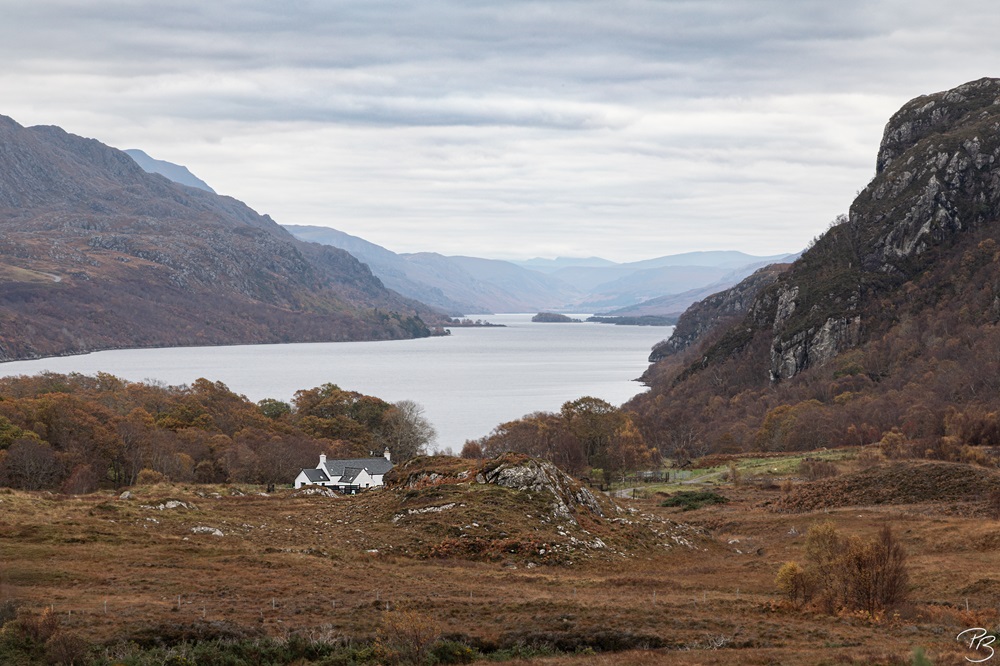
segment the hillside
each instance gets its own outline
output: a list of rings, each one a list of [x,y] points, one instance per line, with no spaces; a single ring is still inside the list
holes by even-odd
[[[733,290],[702,302],[682,316],[678,338],[653,352],[660,359],[645,375],[653,391],[634,400],[630,407],[642,415],[643,429],[667,452],[685,439],[716,450],[774,450],[901,440],[900,454],[965,460],[978,454],[967,446],[997,444],[997,428],[1000,321],[1000,248],[1000,79],[982,79],[948,91],[913,99],[888,121],[876,161],[876,174],[841,218],[797,261],[762,287],[759,275]]]
[[[788,268],[788,264],[781,263],[771,265],[760,269],[734,287],[712,294],[688,307],[679,319],[676,327],[670,338],[655,346],[649,360],[655,362],[673,354],[681,352],[697,342],[705,335],[727,323],[732,324],[744,316],[751,303],[760,291],[773,282]]]
[[[0,312],[0,360],[85,352],[106,348],[403,338],[430,334],[420,315],[434,319],[431,309],[387,290],[368,268],[342,250],[299,242],[271,219],[258,214],[239,201],[175,183],[145,171],[128,155],[93,140],[71,135],[56,127],[22,127],[10,118],[0,117]]]

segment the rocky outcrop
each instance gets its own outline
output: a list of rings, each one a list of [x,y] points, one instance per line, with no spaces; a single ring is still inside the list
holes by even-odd
[[[799,332],[787,340],[776,337],[771,352],[770,377],[772,381],[792,377],[802,370],[812,365],[820,365],[833,358],[842,351],[858,344],[860,340],[861,316],[828,319],[818,330],[814,328]]]
[[[766,365],[759,375],[775,381],[791,378],[809,367],[819,365],[864,342],[869,332],[884,325],[886,315],[879,306],[886,296],[933,265],[934,258],[958,241],[960,235],[1000,220],[1000,79],[981,79],[948,91],[914,99],[893,116],[886,126],[876,162],[876,176],[852,203],[849,214],[840,217],[790,269],[754,291],[748,283],[691,307],[682,317],[674,337],[654,353],[654,360],[706,337],[716,311],[728,332],[715,334],[692,373],[712,362],[732,358],[763,337],[769,344],[754,344],[755,354],[770,353],[741,361]],[[726,322],[722,314],[746,312]],[[750,304],[737,296],[741,290],[749,293]]]
[[[851,217],[870,231],[867,235],[873,242],[864,257],[866,269],[890,272],[906,272],[905,260],[947,240],[952,234],[981,226],[984,222],[997,220],[1000,209],[1000,79],[984,78],[945,92],[916,98],[895,114],[886,127],[877,160],[877,176],[852,205]]]
[[[549,462],[514,453],[508,453],[491,460],[478,461],[438,456],[414,458],[388,472],[384,479],[387,487],[414,490],[449,484],[490,484],[521,492],[538,493],[551,499],[552,517],[576,522],[576,517],[581,511],[603,518],[613,506],[607,498],[602,498],[606,505],[578,481]]]
[[[604,511],[595,496],[574,479],[550,462],[531,458],[516,454],[507,454],[487,464],[476,476],[476,482],[483,484],[489,483],[520,491],[541,493],[551,496],[554,517],[575,521],[575,514],[582,510],[603,517]]]
[[[712,295],[690,306],[681,316],[671,337],[654,346],[648,361],[653,363],[680,352],[691,346],[709,331],[724,323],[732,323],[745,315],[750,305],[761,290],[775,281],[781,273],[787,270],[790,264],[773,264],[758,270],[735,286]]]

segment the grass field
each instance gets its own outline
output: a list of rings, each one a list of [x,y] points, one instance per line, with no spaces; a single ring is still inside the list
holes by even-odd
[[[283,489],[269,496],[254,488],[165,485],[135,488],[129,501],[107,491],[77,498],[15,491],[0,496],[0,601],[13,600],[34,614],[49,609],[65,632],[106,643],[181,634],[197,626],[237,627],[282,638],[299,631],[308,636],[370,642],[397,614],[408,613],[441,634],[489,645],[563,646],[562,653],[535,657],[531,663],[570,664],[728,664],[909,663],[913,648],[922,646],[935,664],[962,663],[969,653],[954,637],[968,627],[996,628],[1000,573],[1000,537],[978,494],[948,502],[845,506],[801,512],[776,511],[782,492],[749,484],[713,486],[730,501],[690,511],[660,506],[663,496],[619,501],[621,510],[567,521],[551,517],[546,496],[472,482],[413,489],[391,489],[350,497],[309,496]],[[910,601],[882,620],[793,609],[781,601],[774,587],[775,572],[786,560],[801,559],[806,530],[823,520],[833,520],[844,533],[870,535],[889,521],[908,551],[911,573]],[[654,650],[602,652],[600,648],[627,649],[629,642],[659,646]],[[795,461],[771,459],[766,469],[794,469]],[[748,471],[763,465],[752,458],[745,461]]]

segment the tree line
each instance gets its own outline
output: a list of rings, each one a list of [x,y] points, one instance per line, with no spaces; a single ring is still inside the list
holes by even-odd
[[[70,493],[87,493],[101,487],[131,486],[140,481],[290,483],[300,469],[314,467],[321,452],[338,459],[364,457],[388,447],[397,461],[424,454],[435,433],[419,405],[406,400],[394,404],[329,383],[296,392],[290,403],[268,398],[256,404],[220,383],[201,378],[186,386],[131,382],[101,372],[94,376],[48,373],[0,379],[0,484],[28,490],[50,489]]]
[[[592,480],[608,482],[614,478],[623,479],[628,472],[660,466],[660,451],[648,446],[631,413],[620,409],[601,399],[588,396],[563,404],[559,412],[535,412],[517,420],[499,424],[488,436],[467,442],[460,453],[464,457],[479,457],[492,458],[506,452],[516,452],[548,460],[571,474],[589,476]]]

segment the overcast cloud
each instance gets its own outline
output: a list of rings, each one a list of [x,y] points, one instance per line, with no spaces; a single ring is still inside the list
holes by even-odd
[[[332,226],[400,252],[427,251],[504,258],[566,255],[631,260],[696,249],[738,249],[763,255],[800,249],[842,211],[872,176],[881,132],[890,115],[909,99],[985,76],[1000,76],[1000,10],[989,0],[841,0],[644,0],[520,2],[203,0],[159,3],[101,0],[0,0],[0,112],[25,125],[54,124],[120,148],[141,148],[154,157],[186,165],[219,192],[236,197],[281,223]]]

